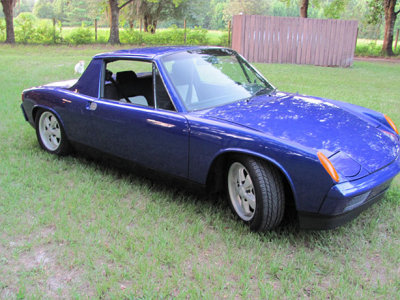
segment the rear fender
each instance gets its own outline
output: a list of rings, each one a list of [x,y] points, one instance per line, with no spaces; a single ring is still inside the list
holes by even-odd
[[[37,113],[40,109],[49,111],[53,113],[57,118],[61,124],[61,125],[64,129],[65,132],[65,127],[62,119],[58,113],[53,109],[49,107],[42,105],[35,105],[32,110],[32,117],[34,122],[35,122],[36,116]],[[67,136],[69,135],[66,132]]]

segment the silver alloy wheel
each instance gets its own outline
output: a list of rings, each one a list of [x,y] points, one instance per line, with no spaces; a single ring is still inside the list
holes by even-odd
[[[252,219],[254,215],[256,207],[256,197],[254,188],[252,180],[249,173],[246,168],[242,164],[238,162],[234,162],[229,168],[228,177],[228,188],[230,199],[232,205],[239,217],[245,221],[248,221]]]
[[[61,131],[60,126],[56,117],[50,112],[46,111],[41,114],[39,121],[39,132],[41,140],[43,144],[49,151],[53,151],[57,150],[60,145],[61,141]]]

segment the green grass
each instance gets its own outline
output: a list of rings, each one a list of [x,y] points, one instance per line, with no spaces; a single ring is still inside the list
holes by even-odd
[[[88,63],[93,54],[114,49],[96,46],[84,47],[13,47],[0,45],[0,154],[0,298],[195,298],[296,299],[300,298],[381,299],[396,299],[400,288],[400,207],[400,186],[398,178],[383,201],[365,212],[353,222],[336,230],[318,232],[302,231],[291,225],[262,235],[252,233],[232,216],[224,202],[178,189],[86,159],[79,155],[57,158],[39,149],[33,129],[24,121],[19,107],[21,91],[25,88],[52,81],[74,78],[73,69],[76,62],[83,59]],[[256,65],[281,90],[317,95],[347,101],[389,113],[395,122],[400,125],[399,85],[400,73],[399,64],[356,62],[352,68],[345,69],[290,65]]]

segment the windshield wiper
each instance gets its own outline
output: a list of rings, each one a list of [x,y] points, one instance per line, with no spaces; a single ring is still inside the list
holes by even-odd
[[[273,88],[271,91],[271,88],[264,87],[266,88],[262,88],[256,92],[253,96],[257,96],[265,94],[268,94],[269,96],[275,92],[276,90],[276,88]]]
[[[270,96],[276,92],[277,90],[277,88],[273,88],[269,94],[267,95]]]

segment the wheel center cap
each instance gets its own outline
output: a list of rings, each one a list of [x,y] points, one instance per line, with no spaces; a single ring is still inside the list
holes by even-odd
[[[246,196],[246,192],[243,186],[239,186],[238,188],[238,192],[241,197],[245,197]]]

